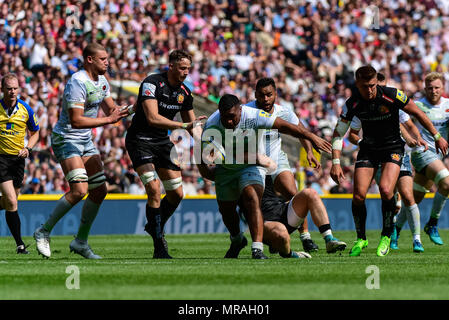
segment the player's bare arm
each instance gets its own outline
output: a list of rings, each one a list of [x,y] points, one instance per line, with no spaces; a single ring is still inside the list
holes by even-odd
[[[323,151],[331,154],[331,144],[325,140],[308,131],[303,127],[298,126],[281,119],[278,117],[274,122],[272,128],[279,130],[279,132],[287,134],[297,138],[302,138],[310,140],[315,149]]]
[[[82,129],[99,127],[104,125],[116,123],[123,118],[129,115],[127,110],[121,111],[117,108],[113,109],[111,113],[105,117],[95,118],[84,117],[84,108],[71,108],[67,111],[69,112],[70,121],[72,128],[77,129]]]
[[[402,109],[407,113],[412,116],[420,122],[423,127],[429,131],[433,136],[435,140],[435,145],[437,152],[441,151],[443,155],[446,155],[448,150],[448,143],[435,128],[430,120],[420,108],[415,104],[413,100],[409,100],[411,101]]]
[[[332,145],[332,166],[330,174],[333,180],[339,185],[345,178],[343,171],[340,164],[340,159],[342,148],[342,141],[344,136],[349,128],[349,124],[348,120],[343,119],[339,119],[339,120],[333,134]]]
[[[204,116],[201,116],[195,119],[188,123],[184,123],[167,119],[159,114],[157,100],[155,99],[147,99],[142,104],[147,121],[150,126],[152,126],[163,129],[167,129],[171,130],[178,129],[183,129],[190,130],[193,126],[195,120],[199,121],[208,117]]]

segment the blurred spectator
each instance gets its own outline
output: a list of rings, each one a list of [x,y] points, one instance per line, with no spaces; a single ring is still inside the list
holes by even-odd
[[[224,93],[238,94],[243,103],[254,99],[255,80],[266,76],[275,78],[278,89],[278,102],[290,106],[309,129],[327,139],[348,96],[354,83],[354,71],[363,64],[371,64],[386,75],[389,86],[397,86],[413,98],[421,97],[424,75],[431,71],[443,72],[446,78],[445,91],[449,93],[449,9],[448,0],[404,1],[389,0],[381,1],[298,0],[258,1],[241,0],[129,1],[90,0],[69,3],[78,7],[75,11],[66,1],[16,0],[3,2],[0,6],[0,77],[9,72],[17,73],[22,89],[22,97],[35,111],[41,123],[41,135],[38,147],[26,165],[29,173],[46,162],[53,171],[59,169],[51,152],[49,138],[61,108],[61,93],[70,75],[82,67],[81,49],[90,41],[97,41],[109,50],[110,58],[110,69],[107,74],[117,100],[135,99],[134,95],[126,91],[125,80],[140,81],[151,73],[166,69],[168,54],[173,48],[184,48],[193,54],[193,69],[188,79],[189,85],[195,94],[216,103]],[[98,127],[93,134],[104,161],[111,158],[116,164],[109,171],[109,188],[115,192],[126,192],[131,185],[139,185],[124,176],[132,169],[123,142],[129,119],[115,126]],[[310,183],[319,185],[325,194],[335,186],[329,180],[328,173],[324,170]],[[351,179],[353,146],[345,143],[342,160]],[[193,181],[197,192],[213,192],[213,184]],[[67,189],[62,176],[62,184],[55,185],[49,177],[44,188]],[[372,4],[379,8],[379,21],[373,24]],[[334,189],[350,191],[351,180],[347,186]],[[36,176],[27,173],[28,184]],[[323,163],[328,159],[323,155]]]

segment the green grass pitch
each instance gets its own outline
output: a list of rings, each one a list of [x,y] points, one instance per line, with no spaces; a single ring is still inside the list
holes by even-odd
[[[38,257],[33,238],[25,236],[25,242],[30,245],[30,255],[15,255],[15,245],[11,237],[0,237],[0,299],[91,299],[224,300],[248,300],[359,299],[449,299],[449,230],[440,230],[441,237],[447,244],[440,246],[433,245],[426,234],[421,234],[425,252],[420,254],[413,253],[410,230],[404,230],[399,241],[399,250],[393,251],[386,257],[377,257],[375,253],[381,231],[368,231],[369,244],[360,257],[348,257],[349,250],[353,243],[356,232],[334,232],[335,236],[348,243],[348,248],[341,254],[327,254],[321,236],[317,233],[311,233],[321,249],[310,259],[283,259],[276,255],[269,255],[267,246],[264,250],[271,259],[263,261],[251,260],[250,245],[241,252],[239,259],[222,259],[230,243],[227,234],[181,235],[167,235],[171,255],[176,258],[172,260],[152,260],[152,242],[150,236],[123,235],[91,236],[89,242],[94,251],[105,259],[97,261],[90,261],[69,252],[68,247],[72,237],[66,236],[54,236],[51,240],[52,256],[49,260]],[[66,268],[72,265],[79,267],[80,288],[69,290],[66,286],[67,277]],[[366,268],[371,265],[378,266],[380,289],[367,289],[366,281],[373,273],[366,273]],[[293,250],[302,250],[298,234],[293,234]]]

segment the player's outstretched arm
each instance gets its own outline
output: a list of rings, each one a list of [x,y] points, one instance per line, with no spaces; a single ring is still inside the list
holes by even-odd
[[[448,148],[449,146],[447,142],[435,128],[430,120],[420,108],[415,104],[413,100],[408,101],[410,102],[402,109],[410,115],[416,118],[422,125],[426,129],[431,133],[435,140],[435,145],[437,152],[441,151],[443,155],[447,155]]]
[[[79,129],[93,128],[101,126],[108,124],[112,124],[117,122],[123,118],[129,115],[128,110],[121,111],[117,108],[113,109],[111,113],[107,117],[94,118],[84,117],[84,108],[71,108],[67,111],[69,111],[69,115],[72,128]]]
[[[274,121],[272,128],[279,130],[279,132],[287,134],[297,138],[303,138],[311,141],[313,147],[319,151],[323,151],[331,154],[331,144],[325,140],[308,131],[307,129],[301,126],[294,125],[278,117]]]
[[[195,120],[198,121],[208,118],[205,116],[201,116],[194,120],[188,123],[184,123],[176,121],[171,120],[159,114],[158,109],[158,104],[156,99],[149,99],[142,102],[144,111],[148,124],[155,127],[163,129],[173,130],[177,129],[181,129],[192,130]]]

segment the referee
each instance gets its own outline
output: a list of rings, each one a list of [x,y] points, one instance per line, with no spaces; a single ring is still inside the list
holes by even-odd
[[[0,188],[2,195],[0,198],[0,209],[6,209],[5,216],[8,227],[16,242],[17,247],[16,252],[19,254],[29,254],[21,237],[21,225],[18,210],[17,198],[23,181],[24,176],[25,158],[29,156],[33,146],[37,143],[39,136],[39,127],[37,119],[33,111],[27,103],[18,98],[19,88],[19,84],[17,76],[13,74],[6,74],[1,81],[1,86],[4,98],[0,100],[1,105],[0,112]],[[30,135],[27,146],[25,146],[25,139],[27,128]]]

